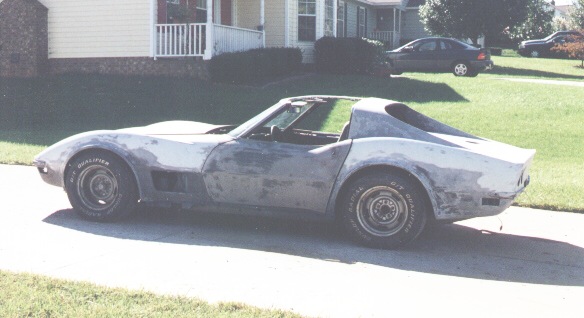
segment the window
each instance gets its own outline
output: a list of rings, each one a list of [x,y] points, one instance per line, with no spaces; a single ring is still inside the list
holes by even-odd
[[[420,52],[429,51],[434,51],[436,48],[436,41],[430,41],[426,42],[422,42],[417,46],[414,48],[415,50]]]
[[[195,23],[206,23],[207,21],[207,1],[205,0],[196,0],[196,6]]]
[[[357,36],[360,37],[366,37],[366,9],[363,7],[358,7],[357,18]]]
[[[334,1],[336,0],[325,0],[325,16],[324,35],[327,36],[334,36]]]
[[[339,0],[338,2],[337,11],[337,37],[346,37],[345,26],[345,20],[346,22],[345,15],[346,9],[345,7],[346,5],[344,1]]]
[[[298,0],[298,41],[316,41],[316,0]]]

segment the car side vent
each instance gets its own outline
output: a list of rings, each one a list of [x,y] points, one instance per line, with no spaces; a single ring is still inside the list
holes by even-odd
[[[482,205],[485,206],[499,206],[500,204],[500,199],[494,198],[482,198]]]
[[[157,191],[186,193],[186,189],[187,179],[185,174],[177,172],[167,171],[152,171],[151,173],[154,187]]]

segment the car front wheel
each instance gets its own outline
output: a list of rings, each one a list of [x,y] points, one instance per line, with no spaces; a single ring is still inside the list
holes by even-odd
[[[453,69],[453,74],[456,76],[468,76],[471,72],[471,70],[469,64],[465,62],[456,62],[453,66],[452,71]]]
[[[537,58],[541,56],[540,52],[536,50],[532,50],[530,53],[530,57]]]
[[[77,214],[84,218],[95,221],[113,221],[130,215],[136,207],[138,199],[138,191],[134,177],[130,169],[122,160],[107,152],[87,152],[76,157],[69,162],[66,175],[65,184],[66,191],[70,202]]]
[[[400,174],[379,173],[365,175],[352,182],[344,193],[340,207],[340,216],[347,232],[352,238],[369,247],[390,249],[399,247],[415,239],[424,229],[426,222],[427,205],[422,190],[413,180]]]

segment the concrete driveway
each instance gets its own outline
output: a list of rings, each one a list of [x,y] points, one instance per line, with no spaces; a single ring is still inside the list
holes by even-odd
[[[90,281],[97,284],[196,297],[210,301],[235,301],[268,308],[280,308],[311,316],[338,317],[386,317],[392,315],[438,315],[485,317],[503,316],[556,317],[584,317],[584,215],[517,208],[511,208],[500,216],[470,220],[432,229],[404,250],[386,251],[363,248],[347,240],[330,225],[236,216],[149,210],[134,218],[115,224],[93,223],[79,219],[72,211],[63,190],[42,183],[34,167],[0,166],[0,269],[33,273],[74,280]]]

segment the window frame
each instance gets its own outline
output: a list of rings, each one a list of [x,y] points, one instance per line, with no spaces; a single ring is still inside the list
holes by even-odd
[[[316,42],[316,31],[317,27],[316,24],[317,16],[316,12],[317,0],[298,0],[298,11],[297,20],[298,24],[297,27],[297,37],[299,42]],[[304,5],[307,12],[309,8],[312,3],[314,10],[313,14],[309,12],[301,13],[300,7]],[[301,23],[301,20],[312,21],[312,24],[310,29],[307,27],[302,28],[305,24]],[[311,33],[309,34],[306,32],[301,32],[307,30]],[[305,34],[310,35],[309,37],[304,36]]]

